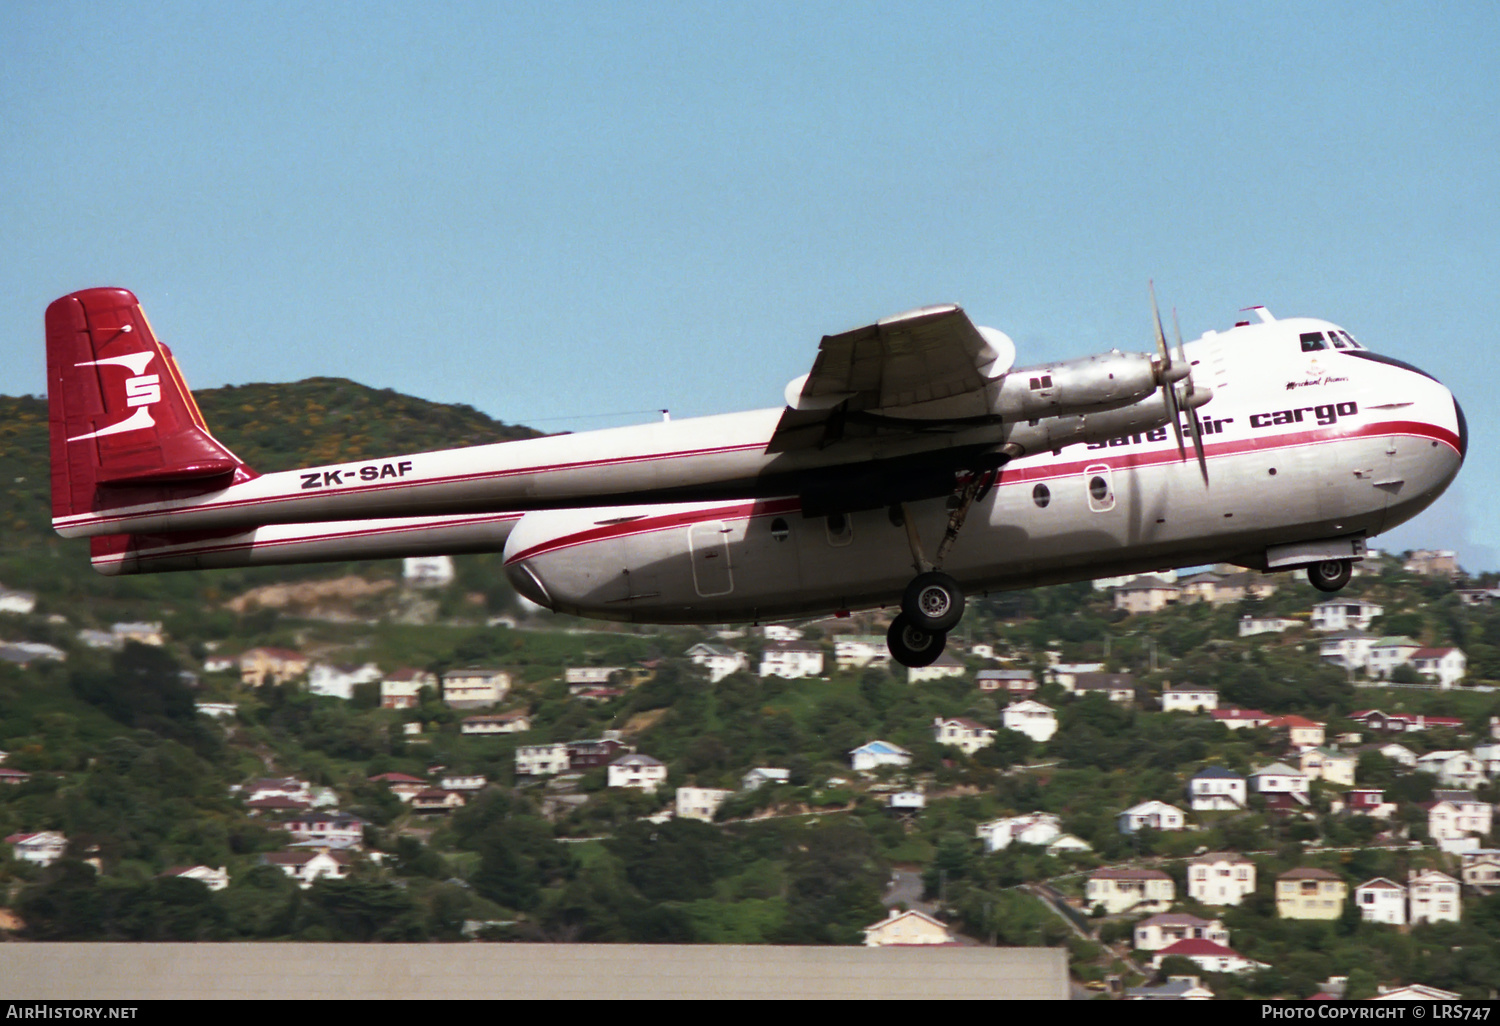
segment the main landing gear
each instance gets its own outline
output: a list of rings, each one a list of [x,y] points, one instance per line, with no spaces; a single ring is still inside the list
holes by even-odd
[[[1330,559],[1309,565],[1306,570],[1309,581],[1318,590],[1327,593],[1337,592],[1346,586],[1352,578],[1353,561]]]
[[[892,521],[904,527],[917,574],[905,589],[901,601],[901,614],[896,617],[887,634],[888,648],[896,661],[910,668],[929,666],[945,649],[947,632],[961,620],[965,605],[964,594],[958,581],[938,569],[961,529],[973,503],[985,495],[994,482],[998,468],[971,474],[958,496],[958,503],[950,513],[944,536],[932,561],[926,558],[916,526],[905,503],[892,508]]]

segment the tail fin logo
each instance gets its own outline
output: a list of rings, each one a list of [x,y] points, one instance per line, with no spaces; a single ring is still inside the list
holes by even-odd
[[[125,381],[125,405],[135,410],[127,419],[92,432],[68,438],[67,442],[72,442],[154,427],[155,423],[148,408],[162,400],[160,374],[144,374],[146,367],[157,354],[151,350],[77,363],[74,367],[97,366],[122,366],[131,374]]]

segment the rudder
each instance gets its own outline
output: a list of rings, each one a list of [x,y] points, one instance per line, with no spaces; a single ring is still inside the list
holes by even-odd
[[[46,322],[53,520],[76,519],[105,509],[216,489],[256,475],[210,434],[168,348],[157,340],[134,294],[123,288],[95,288],[73,293],[55,301],[46,310]]]

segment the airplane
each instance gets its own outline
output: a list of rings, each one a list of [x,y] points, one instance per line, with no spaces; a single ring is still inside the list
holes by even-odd
[[[1415,366],[1369,351],[1338,325],[1315,318],[1278,319],[1262,307],[1232,328],[1168,347],[1152,287],[1156,353],[1111,352],[1017,368],[1013,341],[952,305],[925,307],[822,339],[811,372],[787,385],[782,407],[258,474],[212,436],[169,349],[157,339],[135,295],[122,288],[91,288],[57,299],[46,311],[53,525],[64,538],[89,537],[95,569],[120,574],[470,552],[502,552],[506,576],[523,596],[556,612],[623,622],[674,624],[774,621],[897,606],[886,640],[896,661],[911,668],[935,661],[972,594],[1223,562],[1267,572],[1300,569],[1325,593],[1343,588],[1371,538],[1419,514],[1453,482],[1467,453],[1467,424],[1453,393]]]

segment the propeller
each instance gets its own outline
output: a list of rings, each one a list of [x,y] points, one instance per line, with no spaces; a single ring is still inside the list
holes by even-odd
[[[1187,459],[1185,443],[1180,421],[1181,408],[1176,392],[1177,381],[1188,381],[1188,422],[1196,456],[1205,485],[1208,485],[1208,475],[1200,428],[1191,400],[1195,393],[1191,377],[1191,365],[1187,360],[1175,306],[1173,310],[1174,329],[1178,352],[1178,361],[1175,366],[1167,345],[1154,288],[1154,281],[1148,281],[1160,361],[1159,378],[1169,418],[1173,428],[1181,459]]]

